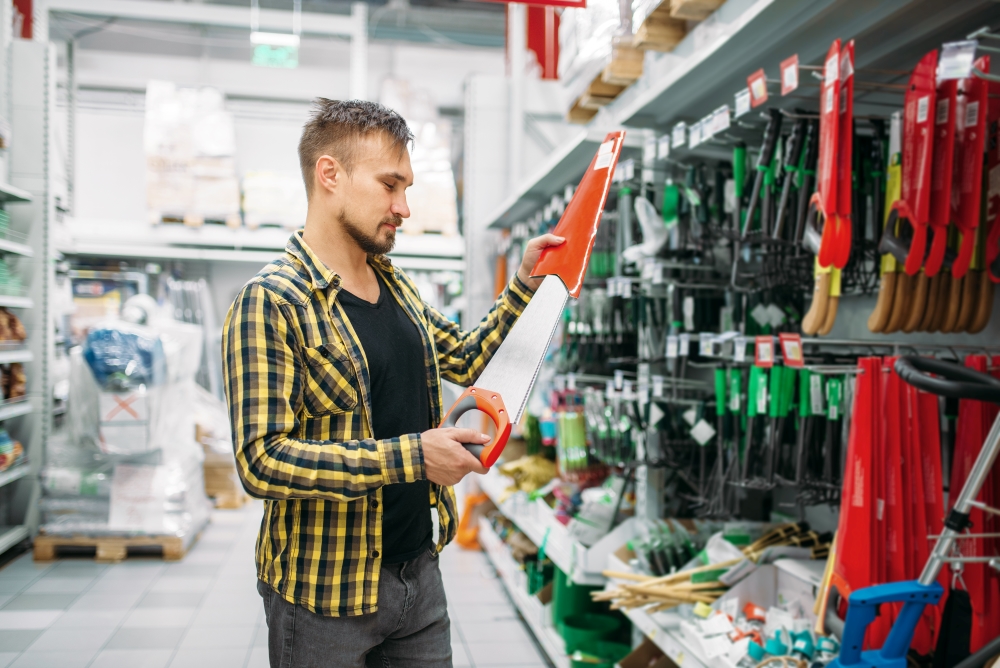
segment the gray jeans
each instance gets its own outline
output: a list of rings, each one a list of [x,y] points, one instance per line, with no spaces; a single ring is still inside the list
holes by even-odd
[[[378,611],[372,614],[349,617],[331,617],[320,615],[286,601],[264,582],[258,581],[257,589],[263,599],[268,633],[269,664],[274,668],[452,668],[452,655],[448,611],[437,555],[429,550],[411,561],[382,566],[378,592]]]

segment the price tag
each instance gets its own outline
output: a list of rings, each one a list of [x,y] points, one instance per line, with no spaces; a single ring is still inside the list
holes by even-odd
[[[574,392],[577,390],[576,378],[575,373],[569,373],[566,377],[566,385],[568,390]]]
[[[649,403],[650,399],[650,386],[646,383],[640,383],[639,386],[638,399],[640,404],[644,405]]]
[[[745,88],[736,93],[734,97],[734,117],[737,118],[749,112],[751,108],[751,97],[749,88]]]
[[[785,312],[780,307],[773,303],[770,303],[767,308],[767,313],[768,319],[771,325],[776,328],[784,324],[786,317]]]
[[[731,371],[729,382],[730,386],[729,403],[729,408],[732,413],[740,413],[741,403],[741,373]]]
[[[685,296],[682,303],[682,310],[684,318],[684,326],[686,330],[693,331],[695,326],[694,325],[695,302],[693,296]]]
[[[685,122],[678,122],[673,128],[671,134],[671,148],[679,148],[685,145],[687,138],[687,126]]]
[[[615,370],[614,375],[614,388],[617,390],[622,390],[624,383],[624,372],[621,370]]]
[[[796,54],[781,62],[780,66],[781,74],[781,94],[784,96],[789,94],[798,88],[799,84],[799,66],[798,55]]]
[[[678,344],[678,354],[681,356],[688,356],[690,348],[690,334],[686,333],[682,333],[679,337]]]
[[[561,375],[556,375],[553,380],[555,388],[557,392],[561,392],[565,391],[566,387],[566,378]]]
[[[755,365],[760,367],[769,368],[773,366],[774,362],[774,345],[772,336],[757,336],[755,340]]]
[[[701,333],[699,336],[699,354],[705,357],[709,357],[713,356],[713,346],[715,337],[708,333]]]
[[[633,381],[627,380],[623,381],[622,391],[623,397],[627,399],[630,399],[634,397],[634,385]]]
[[[650,165],[656,160],[657,142],[655,137],[648,137],[644,143],[642,161],[644,165]]]
[[[665,355],[667,359],[674,359],[678,357],[679,345],[679,338],[675,335],[668,335],[666,342],[666,350]]]
[[[654,375],[651,377],[652,385],[652,397],[662,397],[663,393],[664,377],[660,375]]]
[[[824,390],[822,377],[818,374],[810,374],[810,413],[813,415],[823,415],[824,411]]]
[[[942,44],[941,54],[939,59],[937,76],[938,80],[953,79],[963,79],[971,76],[976,51],[978,44],[976,40],[969,40]]]
[[[690,126],[688,133],[688,145],[690,148],[694,148],[702,142],[702,123],[699,121]]]
[[[620,164],[623,174],[623,180],[630,180],[634,178],[634,173],[635,163],[633,159],[629,159],[621,162]]]
[[[804,359],[802,346],[801,335],[789,333],[779,333],[779,339],[785,366],[800,368],[804,367]]]
[[[840,418],[840,404],[842,396],[843,381],[839,378],[834,377],[828,380],[826,384],[827,412],[829,420],[836,420]]]
[[[743,336],[738,336],[734,341],[734,349],[733,358],[735,362],[745,362],[746,358],[746,354],[747,338]]]
[[[768,93],[765,73],[763,69],[759,69],[747,78],[747,83],[750,94],[751,107],[756,108],[765,103],[768,99]]]
[[[766,379],[766,375],[764,375],[762,381],[757,385],[756,403],[757,413],[763,415],[767,413],[768,407],[768,391]]]
[[[687,424],[692,427],[695,425],[697,418],[697,410],[693,407],[682,413],[682,417]]]
[[[712,134],[714,135],[730,128],[730,110],[728,105],[723,105],[714,111],[711,118]]]
[[[623,298],[628,299],[632,297],[632,281],[626,278],[621,281],[620,286],[620,293]]]
[[[693,426],[690,433],[692,437],[700,446],[704,446],[709,443],[716,433],[715,429],[705,420],[701,419]]]
[[[668,134],[660,137],[657,141],[657,159],[663,160],[669,157],[671,145],[671,136]]]
[[[607,399],[611,399],[615,397],[616,391],[614,385],[614,383],[611,379],[606,382],[605,394]]]

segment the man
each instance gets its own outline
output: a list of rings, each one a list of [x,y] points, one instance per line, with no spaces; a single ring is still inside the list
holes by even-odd
[[[563,241],[549,234],[530,241],[518,272],[480,325],[466,333],[421,300],[413,283],[385,257],[409,211],[404,190],[414,182],[407,151],[413,136],[400,115],[372,102],[317,100],[300,139],[299,155],[308,198],[306,227],[292,236],[283,255],[260,272],[239,293],[224,323],[223,352],[238,471],[249,494],[266,501],[257,547],[258,590],[264,601],[271,668],[326,666],[451,667],[450,623],[436,555],[455,535],[457,515],[453,486],[470,472],[485,474],[484,466],[461,444],[483,444],[490,439],[474,429],[436,429],[442,418],[441,377],[464,386],[475,382],[539,284],[528,275],[543,248]],[[437,510],[440,536],[433,545],[431,507]]]

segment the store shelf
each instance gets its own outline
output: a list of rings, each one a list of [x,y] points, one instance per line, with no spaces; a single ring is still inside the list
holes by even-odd
[[[31,298],[22,296],[6,295],[0,294],[0,307],[15,308],[32,308],[34,304]]]
[[[21,347],[6,349],[0,346],[0,364],[19,363],[27,363],[33,361],[33,354],[31,350],[26,347]]]
[[[497,571],[505,589],[551,662],[558,668],[568,667],[570,663],[565,652],[565,644],[554,627],[550,623],[550,610],[540,602],[538,598],[527,593],[526,577],[507,547],[496,533],[488,520],[484,517],[479,520],[479,540],[487,557]]]
[[[554,512],[541,498],[531,502],[523,492],[507,495],[504,491],[514,483],[493,468],[479,480],[480,486],[502,513],[516,525],[535,545],[545,544],[546,555],[562,571],[578,584],[597,586],[603,585],[607,579],[600,573],[604,568],[609,554],[626,543],[634,534],[634,520],[628,519],[594,545],[588,548],[572,537],[566,526],[556,520]]]
[[[32,196],[29,192],[22,189],[6,183],[0,183],[0,202],[5,203],[10,203],[29,202],[33,200]]]
[[[30,414],[33,410],[33,405],[31,401],[27,399],[21,399],[10,403],[6,402],[0,403],[0,422],[5,420]]]
[[[16,526],[0,527],[0,555],[12,547],[29,537],[30,533],[28,527],[21,525]]]
[[[291,232],[281,228],[233,229],[218,225],[206,225],[194,228],[178,224],[163,224],[155,226],[87,221],[72,221],[62,227],[56,237],[56,250],[66,255],[112,257],[159,260],[184,260],[238,262],[265,264],[275,259],[285,247]],[[465,244],[463,237],[430,234],[416,235],[398,233],[395,249],[390,255],[394,263],[405,269],[417,269],[463,271]]]
[[[621,610],[632,623],[681,668],[723,668],[726,663],[709,661],[685,641],[679,629],[682,618],[678,613],[670,610],[651,614],[639,608]],[[607,569],[620,572],[630,572],[630,567],[612,554],[608,560]]]
[[[522,221],[547,203],[555,195],[562,195],[567,185],[575,186],[610,129],[587,128],[551,153],[548,158],[506,198],[488,219],[488,226],[495,228],[505,228]],[[620,160],[640,155],[645,134],[640,131],[627,132]]]
[[[23,463],[0,473],[0,488],[27,475],[29,472],[30,467],[27,463]]]
[[[26,257],[33,257],[33,249],[26,244],[20,243],[5,239],[0,238],[0,253],[14,254]]]

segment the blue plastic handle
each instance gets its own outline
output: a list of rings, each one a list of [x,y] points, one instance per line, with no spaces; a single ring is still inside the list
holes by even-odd
[[[861,666],[868,668],[905,668],[907,655],[916,627],[926,605],[936,605],[944,593],[940,583],[935,582],[930,585],[923,585],[916,581],[906,581],[872,586],[851,593],[839,657],[829,664],[830,668]],[[862,652],[866,631],[871,622],[875,619],[880,604],[896,602],[905,603],[881,649]]]

